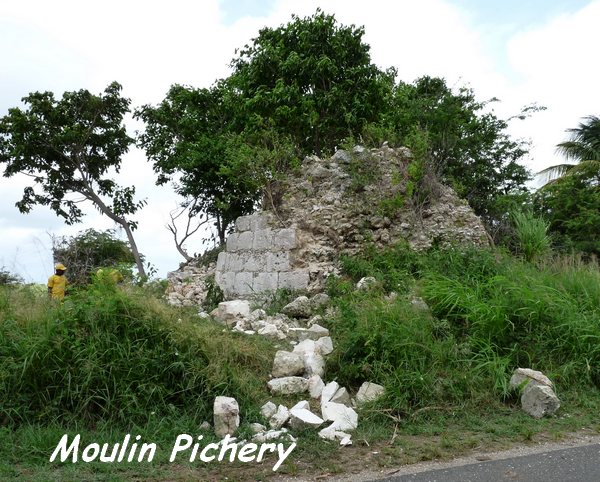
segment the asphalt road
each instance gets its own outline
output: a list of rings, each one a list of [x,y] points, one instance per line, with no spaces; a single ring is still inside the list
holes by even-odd
[[[453,467],[426,471],[417,473],[379,479],[382,482],[508,482],[512,481],[525,482],[600,482],[600,444],[593,444],[584,446],[551,451],[534,454]]]

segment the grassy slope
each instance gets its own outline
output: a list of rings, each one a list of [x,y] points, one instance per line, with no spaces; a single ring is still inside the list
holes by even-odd
[[[347,277],[329,285],[334,307],[325,317],[337,350],[328,359],[328,376],[355,390],[365,379],[385,384],[388,396],[380,403],[363,410],[353,448],[341,450],[309,433],[300,434],[300,445],[279,473],[328,473],[450,456],[475,448],[500,448],[510,443],[559,437],[584,427],[596,431],[600,397],[597,390],[600,349],[600,275],[597,269],[567,258],[532,264],[490,251],[436,251],[420,256],[399,247],[383,253],[368,250],[363,257],[343,260]],[[0,419],[0,477],[39,480],[82,479],[105,480],[201,478],[244,480],[269,477],[271,465],[218,464],[206,466],[167,463],[164,457],[149,466],[96,464],[51,465],[46,460],[63,433],[81,433],[86,441],[121,441],[125,433],[138,433],[162,447],[166,458],[176,436],[181,433],[197,434],[200,421],[211,418],[210,406],[215,395],[226,394],[238,398],[242,411],[242,436],[248,432],[247,422],[260,421],[258,408],[268,397],[265,387],[275,347],[265,340],[233,334],[208,321],[199,321],[192,313],[168,307],[140,292],[97,285],[57,308],[30,290],[4,290],[0,296]],[[516,365],[544,370],[554,381],[563,406],[556,417],[536,422],[520,412],[517,398],[507,390],[507,380]],[[353,283],[364,275],[374,275],[379,283],[369,291],[355,292]],[[414,294],[424,297],[432,311],[422,311],[410,303]]]

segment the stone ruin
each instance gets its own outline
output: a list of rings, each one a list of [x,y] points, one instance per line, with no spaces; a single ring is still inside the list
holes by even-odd
[[[328,276],[338,274],[338,261],[340,254],[356,254],[368,241],[381,248],[405,240],[414,250],[424,250],[435,244],[444,246],[450,244],[483,246],[489,244],[489,237],[482,223],[465,201],[459,198],[451,188],[432,181],[428,198],[418,206],[408,194],[408,166],[413,156],[407,148],[384,147],[369,150],[358,146],[351,151],[339,150],[329,159],[321,159],[316,156],[305,157],[299,170],[290,176],[282,186],[280,200],[276,208],[237,218],[234,231],[228,237],[225,250],[220,253],[216,263],[201,268],[191,263],[169,274],[168,300],[174,305],[200,305],[206,297],[205,280],[212,274],[227,299],[256,297],[283,288],[312,293],[322,290]]]

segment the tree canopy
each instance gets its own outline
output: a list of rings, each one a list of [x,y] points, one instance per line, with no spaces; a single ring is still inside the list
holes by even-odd
[[[135,186],[121,186],[110,177],[112,172],[119,172],[123,156],[134,141],[127,133],[123,120],[125,114],[129,112],[130,101],[120,95],[121,86],[113,81],[101,95],[95,95],[84,89],[73,92],[65,92],[61,99],[56,99],[52,92],[33,93],[23,98],[24,108],[11,108],[6,116],[0,119],[0,161],[4,166],[4,177],[11,177],[20,173],[30,177],[33,184],[24,188],[23,197],[16,205],[22,213],[28,213],[36,205],[46,205],[69,224],[79,222],[84,214],[79,205],[82,201],[91,201],[98,210],[123,228],[127,234],[140,275],[146,274],[131,231],[136,228],[136,222],[130,218],[145,202],[134,200]]]

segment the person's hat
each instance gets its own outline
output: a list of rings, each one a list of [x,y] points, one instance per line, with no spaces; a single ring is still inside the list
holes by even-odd
[[[55,265],[55,270],[57,270],[66,271],[67,269],[62,263],[58,263],[56,264]]]

